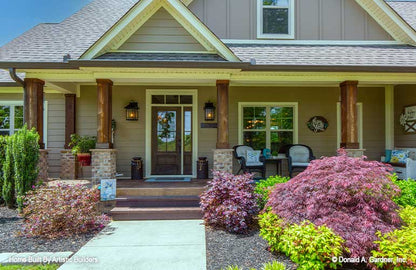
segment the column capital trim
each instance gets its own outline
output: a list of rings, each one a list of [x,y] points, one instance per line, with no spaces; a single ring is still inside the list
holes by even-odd
[[[102,84],[111,85],[111,86],[113,85],[113,81],[109,79],[96,79],[97,84]]]
[[[35,78],[25,78],[24,81],[26,85],[28,82],[33,83],[42,84],[40,85],[45,85],[45,81]]]
[[[345,81],[341,83],[340,82],[340,87],[351,86],[358,86],[359,81]]]
[[[217,87],[219,85],[229,85],[230,83],[230,81],[228,80],[217,80],[216,83]]]

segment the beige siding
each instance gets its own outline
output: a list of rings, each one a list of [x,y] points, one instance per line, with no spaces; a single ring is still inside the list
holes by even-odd
[[[295,0],[295,39],[300,40],[391,40],[390,35],[386,32],[353,0]],[[257,39],[257,0],[194,0],[189,7],[215,34],[224,39]]]
[[[416,148],[416,133],[405,133],[403,128],[400,124],[399,120],[400,116],[403,112],[405,106],[412,105],[416,104],[416,85],[401,85],[395,87],[395,112],[394,116],[395,122],[395,147],[401,147]]]
[[[299,143],[310,145],[317,157],[335,155],[337,147],[337,103],[339,99],[339,88],[279,87],[230,87],[230,96],[229,112],[230,120],[230,146],[238,145],[238,102],[298,102],[299,122]],[[135,156],[145,157],[145,97],[146,89],[164,89],[168,87],[158,86],[147,87],[143,86],[115,86],[113,92],[113,116],[117,125],[115,137],[115,146],[117,150],[117,170],[125,176],[130,176],[130,159]],[[384,88],[366,88],[359,88],[358,102],[363,102],[363,132],[364,146],[367,150],[366,154],[369,158],[378,160],[383,152],[385,143],[384,112]],[[199,123],[204,122],[204,116],[203,105],[209,100],[216,100],[216,87],[172,87],[172,94],[175,89],[198,89],[198,147],[199,151],[198,156],[207,156],[212,169],[212,151],[216,145],[217,130],[213,128],[201,128]],[[95,135],[97,118],[96,111],[96,90],[94,86],[82,87],[81,96],[77,101],[78,132],[83,135]],[[324,116],[329,122],[329,128],[323,133],[315,134],[307,128],[306,123],[311,117],[317,115]],[[131,100],[138,101],[140,106],[139,121],[131,122],[125,120],[124,107]]]
[[[49,171],[49,177],[59,177],[60,167],[60,152],[64,146],[65,115],[64,98],[63,94],[45,94],[45,100],[48,101],[48,110],[47,117],[48,115],[47,132],[47,144],[46,146],[49,151],[48,157]],[[0,94],[0,100],[18,101],[23,100],[23,94]]]
[[[164,8],[161,8],[135,33],[118,49],[122,50],[151,51],[206,51],[204,47],[183,28]]]

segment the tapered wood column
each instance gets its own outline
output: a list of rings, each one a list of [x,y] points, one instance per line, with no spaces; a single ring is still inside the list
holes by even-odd
[[[341,94],[341,147],[348,149],[359,149],[358,134],[358,130],[357,103],[357,99],[358,81],[346,81],[340,84]]]
[[[97,79],[97,107],[98,111],[97,113],[98,117],[97,126],[97,140],[96,149],[108,149],[112,148],[111,137],[111,132],[112,110],[112,91],[113,81],[106,79]]]
[[[65,149],[70,149],[69,144],[71,140],[70,136],[76,133],[76,95],[74,94],[65,94]]]
[[[27,125],[28,129],[35,128],[39,135],[39,145],[41,149],[45,149],[44,140],[44,136],[43,132],[44,124],[43,118],[44,106],[44,81],[38,79],[26,78],[24,81],[25,85],[24,90],[24,121]]]
[[[229,114],[228,104],[229,96],[229,80],[222,80],[216,82],[217,88],[217,103],[218,119],[217,136],[217,140],[216,149],[229,149],[229,126],[228,122]]]

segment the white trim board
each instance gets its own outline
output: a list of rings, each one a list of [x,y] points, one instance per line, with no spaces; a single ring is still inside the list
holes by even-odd
[[[259,39],[255,40],[233,39],[221,39],[226,44],[245,44],[268,45],[339,45],[343,46],[348,45],[400,45],[406,44],[400,41],[384,40],[269,40]]]
[[[357,112],[358,124],[357,122],[358,130],[359,149],[364,149],[363,134],[363,103],[359,102],[357,104]],[[337,145],[336,149],[340,149],[341,139],[341,103],[337,101],[336,107],[337,105]]]
[[[145,178],[153,177],[151,178],[166,177],[189,177],[196,178],[196,163],[198,155],[198,89],[185,89],[187,90],[179,89],[146,89],[146,105],[145,138],[145,158],[146,156],[145,165]],[[152,109],[153,105],[151,99],[152,95],[167,95],[171,94],[180,95],[193,95],[193,104],[180,105],[170,104],[156,104],[153,106],[162,107],[164,106],[169,107],[192,107],[192,141],[193,139],[192,175],[151,175],[151,163],[152,159],[151,155],[151,151],[152,125]]]

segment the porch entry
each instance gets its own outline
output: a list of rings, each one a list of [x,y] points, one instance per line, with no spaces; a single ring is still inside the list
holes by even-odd
[[[190,177],[194,177],[196,172],[196,160],[197,152],[196,145],[197,139],[196,134],[197,128],[197,90],[147,90],[146,129],[146,177],[166,178],[167,177],[180,177],[185,176]]]

